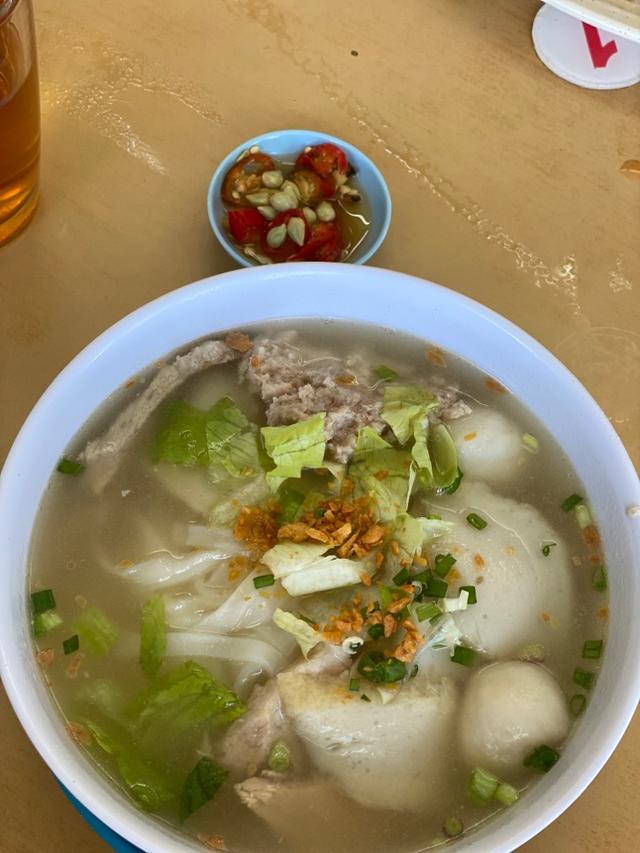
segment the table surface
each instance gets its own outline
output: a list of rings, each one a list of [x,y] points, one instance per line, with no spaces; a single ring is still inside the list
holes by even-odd
[[[526,329],[574,371],[605,410],[637,465],[640,458],[640,255],[638,241],[640,179],[620,167],[640,155],[640,88],[602,92],[581,90],[556,78],[537,61],[529,34],[539,4],[531,0],[424,0],[302,3],[297,0],[142,0],[37,0],[43,127],[42,200],[37,216],[26,232],[0,252],[0,460],[4,457],[24,417],[56,373],[94,336],[137,306],[177,286],[233,267],[210,233],[205,210],[205,188],[216,162],[240,141],[260,131],[281,127],[308,127],[347,138],[374,159],[385,175],[395,204],[391,230],[374,263],[431,279],[480,300]],[[103,853],[107,850],[70,807],[24,735],[2,693],[0,703],[0,852]],[[573,852],[638,849],[640,826],[640,720],[637,716],[611,761],[574,806],[523,850]]]

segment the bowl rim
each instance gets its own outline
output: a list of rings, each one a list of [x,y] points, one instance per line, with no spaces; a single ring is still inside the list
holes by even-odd
[[[344,264],[290,264],[236,270],[201,280],[164,295],[130,313],[91,342],[63,369],[37,402],[15,440],[0,477],[0,547],[13,545],[11,524],[21,511],[11,504],[11,493],[19,488],[23,459],[33,438],[65,389],[82,378],[88,385],[88,377],[104,360],[115,359],[122,344],[134,336],[144,339],[144,334],[166,318],[183,312],[197,324],[209,323],[211,336],[242,323],[202,319],[198,308],[206,304],[230,306],[242,315],[248,303],[241,296],[258,301],[254,310],[265,320],[270,316],[318,316],[317,306],[312,314],[300,315],[288,310],[291,280],[307,279],[301,299],[305,301],[314,280],[321,280],[323,299],[328,289],[341,294],[346,286],[362,298],[373,288],[393,284],[393,302],[396,306],[400,289],[410,312],[414,302],[459,324],[476,319],[491,333],[498,331],[507,347],[513,345],[554,375],[562,392],[570,397],[579,411],[588,412],[590,430],[606,446],[608,467],[614,474],[623,505],[640,504],[640,484],[630,459],[608,419],[576,378],[546,349],[514,324],[468,297],[422,279],[387,270]],[[60,732],[46,715],[52,710],[40,702],[33,685],[39,680],[34,659],[24,666],[24,638],[18,635],[9,595],[0,597],[0,674],[17,716],[38,751],[63,784],[96,816],[142,850],[164,853],[201,849],[184,840],[159,829],[159,825],[141,816],[99,778],[74,744],[58,740]],[[458,849],[506,853],[533,837],[565,810],[592,781],[612,753],[628,725],[640,697],[640,672],[634,653],[640,643],[640,620],[617,621],[616,631],[631,641],[615,674],[605,661],[590,705],[607,705],[609,718],[602,724],[591,707],[571,741],[575,740],[590,716],[599,741],[589,753],[573,755],[570,764],[559,762],[548,775],[538,812],[530,815],[524,804],[489,823],[489,836],[482,827],[456,844]],[[626,519],[630,582],[638,605],[640,584],[633,574],[631,564],[640,565],[640,535],[630,518]],[[368,310],[377,312],[379,325],[385,325],[385,295],[379,305],[344,309],[357,322]],[[602,679],[606,671],[613,680],[615,695],[610,697]],[[136,362],[141,356],[129,346],[129,356]],[[201,335],[183,336],[183,345]],[[565,775],[571,777],[571,784],[559,784]],[[23,631],[27,631],[25,603]],[[20,569],[26,569],[26,555]],[[490,848],[483,843],[490,838]]]
[[[350,162],[357,161],[368,169],[374,177],[380,188],[384,197],[384,209],[378,235],[369,248],[353,260],[348,260],[342,263],[361,265],[370,260],[379,249],[386,237],[390,225],[392,213],[392,200],[387,184],[379,168],[361,149],[349,142],[328,133],[303,129],[290,128],[264,132],[253,137],[238,145],[223,158],[214,171],[207,187],[206,200],[208,219],[213,232],[222,247],[232,259],[242,267],[252,267],[256,265],[238,250],[229,238],[216,215],[214,206],[224,177],[241,153],[256,145],[265,145],[265,153],[269,153],[267,143],[275,138],[304,136],[308,144],[318,144],[322,142],[330,142],[344,149]]]

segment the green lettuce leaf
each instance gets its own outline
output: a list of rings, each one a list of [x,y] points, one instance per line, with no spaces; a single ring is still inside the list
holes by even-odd
[[[88,708],[94,715],[96,711],[110,719],[117,719],[121,717],[126,703],[122,690],[112,679],[98,679],[92,678],[79,685],[75,695],[79,703]]]
[[[437,518],[425,517],[419,517],[415,520],[419,522],[423,530],[424,540],[423,544],[426,544],[441,536],[445,535],[455,527],[455,523]]]
[[[352,462],[359,462],[367,460],[374,451],[390,449],[391,445],[369,426],[365,426],[359,430],[356,441],[352,458]]]
[[[261,432],[266,451],[276,465],[272,470],[267,472],[267,479],[273,490],[277,489],[284,480],[290,477],[299,478],[303,468],[321,468],[326,446],[324,430],[325,413],[321,412],[295,424],[277,427],[262,427]]]
[[[285,482],[278,488],[277,500],[280,507],[280,514],[279,519],[281,523],[286,523],[295,520],[299,513],[305,501],[306,495],[294,486],[289,483]]]
[[[403,385],[391,385],[385,387],[382,419],[389,425],[400,444],[405,444],[414,433],[414,421],[423,420],[430,409],[437,405],[437,400],[433,394],[427,390],[417,386]]]
[[[414,422],[414,443],[411,450],[411,454],[417,469],[418,481],[423,488],[431,489],[435,488],[442,489],[451,486],[459,475],[458,467],[457,450],[448,428],[443,424],[432,425],[419,419]]]
[[[241,507],[257,504],[269,497],[271,492],[263,473],[250,480],[242,481],[232,478],[224,484],[225,488],[224,496],[215,503],[209,515],[209,525],[213,527],[227,526],[233,524]]]
[[[167,774],[140,755],[136,744],[126,730],[114,723],[99,725],[93,721],[84,721],[96,745],[107,754],[113,757],[123,782],[136,803],[143,809],[149,811],[157,811],[161,806],[177,798],[177,788]]]
[[[426,544],[450,531],[455,525],[451,522],[423,517],[414,517],[407,513],[400,513],[395,519],[389,541],[397,541],[399,548],[396,555],[389,545],[385,550],[385,573],[387,577],[393,577],[405,566],[412,561],[415,555],[419,553]]]
[[[183,401],[176,400],[167,403],[161,407],[161,424],[152,446],[151,455],[154,463],[162,460],[175,464],[189,466],[210,464],[207,446],[206,431],[207,412],[196,408]]]
[[[108,651],[118,637],[118,631],[105,614],[98,607],[89,607],[74,621],[74,628],[79,638],[81,649],[87,649],[94,654],[101,655]]]
[[[210,465],[212,480],[217,481],[228,477],[249,478],[255,476],[262,471],[257,426],[250,422],[230,397],[223,397],[208,410],[200,410],[183,401],[171,401],[161,408],[161,423],[151,450],[152,459],[156,462],[163,461],[185,466]]]
[[[428,437],[430,428],[428,423],[416,418],[413,431],[414,437],[414,443],[411,449],[411,455],[417,469],[417,476],[420,483],[424,488],[432,488],[434,479],[432,462],[428,446]]]
[[[423,529],[420,520],[403,511],[397,515],[393,524],[389,541],[396,542],[398,547],[393,550],[388,544],[385,550],[385,558],[384,565],[386,578],[394,578],[407,564],[412,562],[414,556],[421,551],[424,539]]]
[[[314,542],[306,542],[296,543],[291,541],[277,543],[263,555],[261,562],[271,570],[275,577],[279,579],[308,568],[319,560],[325,552],[329,550],[330,546],[326,544]]]
[[[322,640],[321,634],[313,628],[307,622],[291,613],[278,608],[273,615],[273,621],[279,628],[292,635],[296,640],[306,660],[310,651],[313,648]]]
[[[169,731],[172,736],[188,735],[191,739],[197,737],[205,727],[226,725],[244,714],[247,708],[235,694],[218,681],[205,669],[192,660],[178,666],[160,678],[134,701],[128,709],[128,715],[132,721],[135,734],[147,741],[166,738]]]
[[[363,564],[356,560],[346,559],[329,555],[318,558],[314,563],[300,571],[294,572],[283,578],[281,582],[284,589],[293,597],[303,596],[354,585],[361,583],[361,576],[365,568]]]
[[[207,757],[202,757],[195,766],[186,779],[180,800],[180,819],[183,821],[211,799],[226,780],[228,772]]]
[[[297,543],[288,541],[277,544],[263,555],[262,561],[281,582],[285,590],[292,596],[308,595],[360,583],[362,573],[366,570],[363,564],[357,561],[339,558],[333,555],[323,555],[331,547],[323,543],[307,542]]]
[[[218,401],[207,413],[205,432],[209,460],[212,466],[212,476],[218,468],[230,476],[248,478],[256,476],[262,469],[259,456],[258,427],[250,422],[230,398],[226,397]]]
[[[353,481],[355,488],[355,496],[372,495],[376,503],[379,516],[382,521],[392,521],[399,512],[403,512],[407,509],[415,477],[415,472],[409,450],[394,448],[368,426],[359,431],[353,456],[353,460],[348,469],[348,477]]]
[[[424,538],[424,531],[421,518],[412,517],[409,513],[404,512],[399,514],[396,518],[393,527],[392,539],[396,541],[404,552],[412,558],[422,549]]]
[[[166,636],[165,603],[162,594],[156,594],[142,605],[142,621],[140,641],[139,663],[146,674],[152,678],[156,675],[161,666],[167,642]]]
[[[444,424],[437,424],[429,428],[428,447],[433,465],[433,477],[436,488],[447,488],[458,478],[458,462],[456,446],[448,429]]]

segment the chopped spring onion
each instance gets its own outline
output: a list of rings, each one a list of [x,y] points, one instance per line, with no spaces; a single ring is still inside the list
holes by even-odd
[[[539,444],[537,439],[532,435],[528,433],[524,433],[522,437],[522,442],[525,449],[532,453],[537,453],[539,449]]]
[[[372,650],[361,657],[357,667],[358,672],[368,680],[374,683],[393,683],[402,680],[406,674],[406,668],[404,663],[394,657],[385,658],[384,654],[380,651]]]
[[[58,463],[56,470],[61,473],[76,476],[84,471],[85,467],[82,463],[62,457]]]
[[[573,682],[587,690],[591,689],[596,675],[577,666],[573,674]]]
[[[316,507],[314,511],[314,517],[317,518],[321,518],[324,516],[325,510],[321,507]]]
[[[63,651],[65,655],[69,655],[79,650],[80,644],[78,635],[74,633],[74,635],[64,640],[62,644],[63,646]]]
[[[351,678],[349,682],[349,691],[354,692],[358,692],[360,688],[360,680],[356,678]]]
[[[380,605],[383,610],[385,610],[393,600],[393,594],[390,588],[386,586],[380,585],[379,587],[380,601]]]
[[[456,477],[451,484],[443,488],[442,492],[446,494],[452,494],[457,491],[459,487],[464,476],[463,472],[458,467],[458,473]]]
[[[53,610],[56,606],[55,598],[51,589],[42,590],[31,593],[31,600],[34,613],[39,614],[45,613],[46,611]]]
[[[555,764],[561,755],[554,749],[545,745],[541,745],[533,750],[524,760],[523,765],[544,772],[548,772]]]
[[[374,368],[373,373],[380,379],[384,381],[393,381],[398,378],[398,373],[394,370],[384,365],[379,365],[378,367]]]
[[[48,633],[63,624],[63,620],[57,612],[53,611],[47,611],[47,612],[35,615],[33,623],[35,637],[39,637]]]
[[[484,519],[475,513],[470,513],[466,518],[469,524],[477,530],[482,530],[487,527],[488,522]]]
[[[277,741],[273,746],[270,752],[268,760],[268,766],[272,771],[280,773],[286,772],[290,766],[290,751],[286,744],[282,741]]]
[[[443,611],[441,609],[435,601],[431,601],[420,605],[415,609],[416,616],[419,622],[436,619],[440,617]]]
[[[468,667],[472,666],[474,662],[476,653],[473,649],[458,644],[454,649],[451,659],[452,661]]]
[[[513,805],[519,798],[519,791],[508,783],[501,782],[497,788],[494,796],[496,800],[506,807]]]
[[[409,676],[410,680],[411,679],[415,678],[417,675],[419,670],[419,666],[415,663]]]
[[[550,543],[545,543],[541,548],[542,555],[546,557],[549,556],[552,547],[554,547],[558,544],[554,542],[548,542]]]
[[[586,640],[583,646],[582,657],[585,658],[597,659],[601,657],[603,645],[603,640]]]
[[[448,553],[446,554],[438,554],[435,558],[434,572],[441,578],[445,578],[455,563],[456,561],[452,554]]]
[[[459,836],[463,831],[464,827],[460,819],[454,816],[449,816],[443,823],[443,832],[447,837],[452,838]]]
[[[585,694],[576,694],[570,698],[569,704],[570,710],[573,715],[577,717],[584,711],[587,702]]]
[[[367,702],[371,702],[371,699],[365,694],[361,694],[360,699],[363,701]]]
[[[267,575],[258,576],[253,579],[254,586],[256,589],[260,589],[271,586],[275,583],[275,578],[273,574],[265,574]]]
[[[370,637],[374,640],[381,639],[384,635],[384,627],[382,623],[377,623],[368,627],[367,631]]]
[[[473,797],[484,803],[487,803],[494,798],[499,784],[499,779],[491,773],[481,768],[475,768],[472,772],[468,783],[469,791]]]
[[[467,609],[469,598],[469,593],[466,591],[461,589],[457,598],[445,598],[442,602],[442,608],[444,612],[454,612],[463,611]]]
[[[451,654],[456,645],[461,642],[462,634],[455,622],[450,614],[443,614],[442,618],[433,623],[436,628],[427,641],[427,647],[435,649],[448,649]]]
[[[568,512],[570,511],[579,504],[583,503],[583,497],[575,493],[568,497],[561,503],[561,507],[563,511]]]
[[[430,576],[424,588],[424,594],[430,597],[445,598],[448,590],[448,585],[444,580]]]
[[[396,586],[400,586],[406,583],[410,580],[410,573],[406,567],[400,570],[393,578],[393,581]]]
[[[461,586],[459,591],[466,591],[468,594],[468,605],[473,605],[477,603],[476,587],[472,585],[467,586]]]
[[[607,582],[607,572],[603,565],[599,565],[594,568],[592,576],[592,585],[595,590],[599,592],[603,592],[607,590],[608,583]]]
[[[575,512],[576,518],[581,529],[583,530],[589,526],[592,522],[591,514],[587,506],[583,503],[580,503],[575,506]]]

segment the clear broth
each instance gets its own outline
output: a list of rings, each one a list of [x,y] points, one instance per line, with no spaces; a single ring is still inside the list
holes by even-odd
[[[81,477],[53,475],[45,493],[33,535],[30,557],[29,589],[53,588],[64,626],[37,643],[39,649],[55,647],[55,660],[46,670],[52,696],[65,720],[74,720],[83,711],[78,696],[82,686],[99,679],[115,679],[129,698],[147,686],[137,661],[141,601],[147,596],[100,568],[100,562],[137,561],[150,551],[140,520],[167,532],[164,548],[179,553],[180,540],[175,527],[201,519],[158,485],[147,450],[158,421],[153,415],[126,451],[126,459],[102,496],[95,498]],[[445,352],[446,367],[438,367],[425,358],[425,342],[384,328],[331,321],[295,321],[264,324],[244,331],[272,336],[292,327],[299,331],[299,344],[344,358],[354,352],[354,343],[370,364],[384,364],[396,369],[404,382],[428,381],[439,376],[458,385],[470,397],[500,410],[539,440],[539,453],[523,474],[500,493],[536,506],[551,522],[574,556],[576,600],[570,641],[561,647],[548,646],[545,664],[554,673],[567,697],[580,691],[571,680],[576,665],[596,670],[598,661],[581,661],[583,640],[604,637],[607,597],[592,589],[589,556],[572,513],[561,512],[561,501],[582,488],[567,459],[540,422],[512,395],[494,393],[485,385],[487,377],[471,365]],[[297,851],[301,850],[347,853],[356,849],[404,853],[443,845],[442,820],[452,814],[460,818],[466,831],[491,816],[495,809],[475,806],[466,795],[468,769],[459,758],[456,743],[450,743],[450,760],[456,769],[447,793],[448,809],[416,816],[366,809],[352,802],[349,821],[338,824],[330,813],[316,813],[310,802],[286,839],[276,835],[238,800],[231,785],[226,785],[183,826],[188,834],[222,835],[230,851]],[[62,655],[61,643],[80,612],[78,595],[101,608],[119,629],[119,640],[105,657],[85,655],[76,678],[65,675],[69,660]],[[175,395],[203,408],[228,393],[249,417],[259,422],[262,406],[239,382],[236,363],[211,369],[184,382]],[[150,369],[136,378],[134,386],[120,391],[105,403],[74,440],[67,455],[79,452],[87,439],[99,435],[128,401],[138,394],[154,372]],[[100,770],[120,786],[114,767],[104,754],[90,747],[85,751]],[[530,786],[540,775],[524,771],[518,785]],[[233,677],[233,665],[215,675]],[[195,763],[194,755],[185,757],[186,770]],[[172,820],[168,811],[158,819]]]

